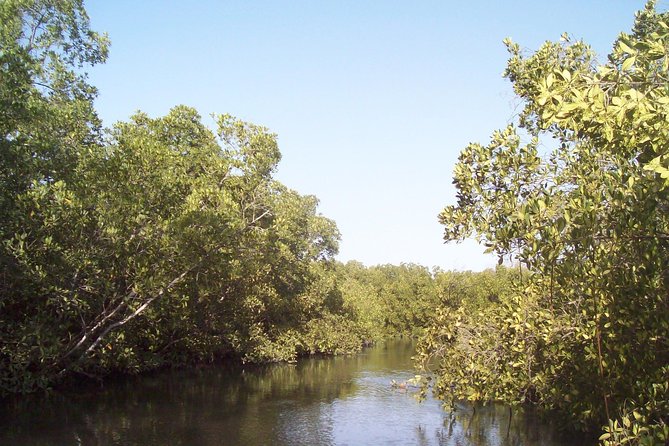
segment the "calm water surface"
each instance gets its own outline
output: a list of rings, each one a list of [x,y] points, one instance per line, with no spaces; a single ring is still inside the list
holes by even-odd
[[[297,365],[277,365],[259,368],[214,367],[188,371],[175,371],[129,379],[83,390],[0,402],[0,445],[349,445],[528,445],[563,446],[586,443],[558,437],[551,427],[526,414],[509,417],[509,410],[501,405],[473,409],[463,405],[453,414],[445,412],[438,401],[431,399],[419,404],[409,391],[391,388],[391,381],[405,381],[413,376],[411,358],[414,344],[400,339],[366,350],[358,356],[301,360]]]

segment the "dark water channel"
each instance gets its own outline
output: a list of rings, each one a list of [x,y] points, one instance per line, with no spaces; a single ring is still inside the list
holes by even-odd
[[[542,445],[551,446],[581,444],[573,439],[559,438],[550,426],[527,414],[516,414],[509,420],[509,409],[498,405],[479,408],[474,412],[471,407],[461,406],[453,415],[445,412],[438,401],[431,399],[419,404],[408,390],[391,388],[391,380],[400,382],[413,377],[411,359],[413,344],[407,341],[393,341],[367,350],[358,356],[301,360],[297,365],[277,365],[259,368],[210,367],[187,371],[175,371],[105,383],[104,387],[87,387],[83,390],[63,392],[2,403],[0,410],[0,445],[321,445]]]

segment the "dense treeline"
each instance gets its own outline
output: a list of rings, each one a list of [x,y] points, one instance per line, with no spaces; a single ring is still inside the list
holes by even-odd
[[[600,440],[605,444],[665,444],[669,439],[669,173],[669,14],[657,12],[652,2],[638,14],[631,34],[621,33],[606,61],[598,62],[588,45],[565,37],[558,43],[548,42],[530,56],[522,54],[517,43],[507,42],[511,55],[506,72],[524,106],[518,123],[494,134],[490,145],[472,144],[463,150],[454,172],[458,204],[446,208],[440,216],[449,241],[474,235],[501,257],[517,258],[527,270],[512,292],[495,305],[474,312],[442,305],[422,342],[421,359],[427,365],[436,363],[436,392],[444,398],[477,401],[501,400],[512,404],[531,404],[560,413],[562,418],[589,430],[605,425]],[[541,142],[549,141],[555,149],[543,155]],[[522,134],[533,138],[524,144]]]
[[[339,236],[335,224],[317,213],[315,197],[298,195],[271,178],[280,157],[275,137],[265,129],[224,115],[216,117],[217,131],[206,128],[193,108],[175,107],[166,117],[154,119],[140,113],[104,132],[92,106],[95,91],[80,72],[81,64],[102,62],[107,52],[107,41],[90,30],[81,2],[7,1],[2,3],[2,220],[0,226],[2,245],[0,387],[6,391],[28,391],[74,372],[100,375],[116,370],[133,371],[212,358],[231,353],[251,361],[292,359],[323,323],[337,326],[342,310],[330,277]]]
[[[426,267],[414,264],[384,265],[365,267],[357,262],[349,262],[344,265],[340,264],[337,269],[340,279],[339,285],[344,299],[344,307],[350,310],[369,338],[375,340],[390,336],[420,336],[423,332],[435,319],[435,309],[443,307],[454,308],[465,306],[472,312],[496,302],[510,290],[514,279],[518,276],[517,270],[500,266],[495,270],[476,272],[443,271],[437,268],[431,271]]]
[[[333,259],[340,238],[334,222],[318,214],[316,197],[300,195],[271,178],[280,158],[275,136],[262,128],[225,115],[217,116],[215,132],[206,127],[195,110],[179,105],[163,118],[151,118],[141,113],[104,131],[92,105],[96,90],[86,82],[83,66],[105,61],[108,41],[91,30],[81,1],[10,0],[0,3],[0,96],[1,156],[0,271],[0,388],[4,392],[28,392],[77,373],[101,376],[113,371],[135,372],[162,366],[209,360],[231,354],[248,361],[288,360],[305,351],[353,351],[362,340],[350,326],[336,282]]]

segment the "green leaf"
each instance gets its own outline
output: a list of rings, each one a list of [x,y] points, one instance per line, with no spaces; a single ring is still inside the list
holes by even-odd
[[[629,46],[625,41],[619,39],[618,44],[622,50],[626,53],[630,55],[636,55],[637,51]]]
[[[622,64],[622,71],[628,71],[636,61],[636,57],[632,56],[625,59]]]

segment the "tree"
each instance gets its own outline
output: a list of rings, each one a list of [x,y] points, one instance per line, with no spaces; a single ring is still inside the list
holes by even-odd
[[[0,71],[2,75],[0,85],[0,202],[5,217],[0,227],[4,238],[13,232],[6,220],[12,218],[16,197],[36,183],[47,184],[68,179],[72,173],[71,167],[84,147],[99,141],[100,123],[93,109],[93,100],[96,94],[95,88],[89,85],[80,69],[85,65],[93,65],[104,62],[107,56],[108,43],[106,38],[90,30],[88,17],[80,0],[55,1],[41,0],[5,0],[0,6]]]
[[[30,338],[47,329],[34,320],[30,333],[14,332],[13,316],[29,312],[43,301],[36,288],[46,273],[35,263],[24,263],[21,258],[27,253],[41,257],[44,262],[51,260],[42,252],[32,251],[36,244],[50,244],[54,238],[40,232],[39,228],[49,224],[44,213],[25,204],[39,197],[46,202],[53,200],[59,204],[69,201],[81,154],[96,149],[100,142],[100,124],[91,104],[97,91],[88,84],[80,68],[103,62],[107,55],[107,39],[90,30],[89,22],[81,1],[7,0],[0,4],[0,237],[0,326],[0,336],[3,340],[0,350],[0,381],[3,388],[28,389],[34,382],[29,365],[48,347]]]
[[[433,344],[449,345],[442,357],[462,348],[463,324],[480,334],[471,340],[484,354],[463,361],[474,373],[464,377],[447,364],[441,370],[443,381],[459,375],[457,396],[473,399],[501,399],[511,402],[533,402],[557,410],[586,427],[612,419],[602,440],[618,441],[625,434],[638,441],[662,441],[668,434],[669,322],[669,232],[667,184],[667,147],[669,100],[666,90],[669,61],[669,25],[667,13],[657,13],[652,1],[637,16],[632,34],[621,33],[607,62],[599,64],[590,48],[584,42],[572,42],[566,34],[559,43],[548,42],[527,58],[514,43],[506,41],[511,55],[506,72],[524,106],[518,123],[494,134],[489,145],[472,144],[462,151],[454,173],[458,204],[446,208],[440,215],[447,240],[458,240],[474,235],[498,256],[518,259],[529,272],[514,296],[502,304],[503,312],[486,320],[485,336],[481,319],[459,317],[457,328],[453,316],[445,315],[441,324],[449,328]],[[491,370],[503,377],[497,385],[488,380]],[[542,142],[557,147],[544,156],[540,149]],[[446,381],[440,389],[445,396],[450,388]],[[530,135],[531,141],[522,143],[523,135]]]

